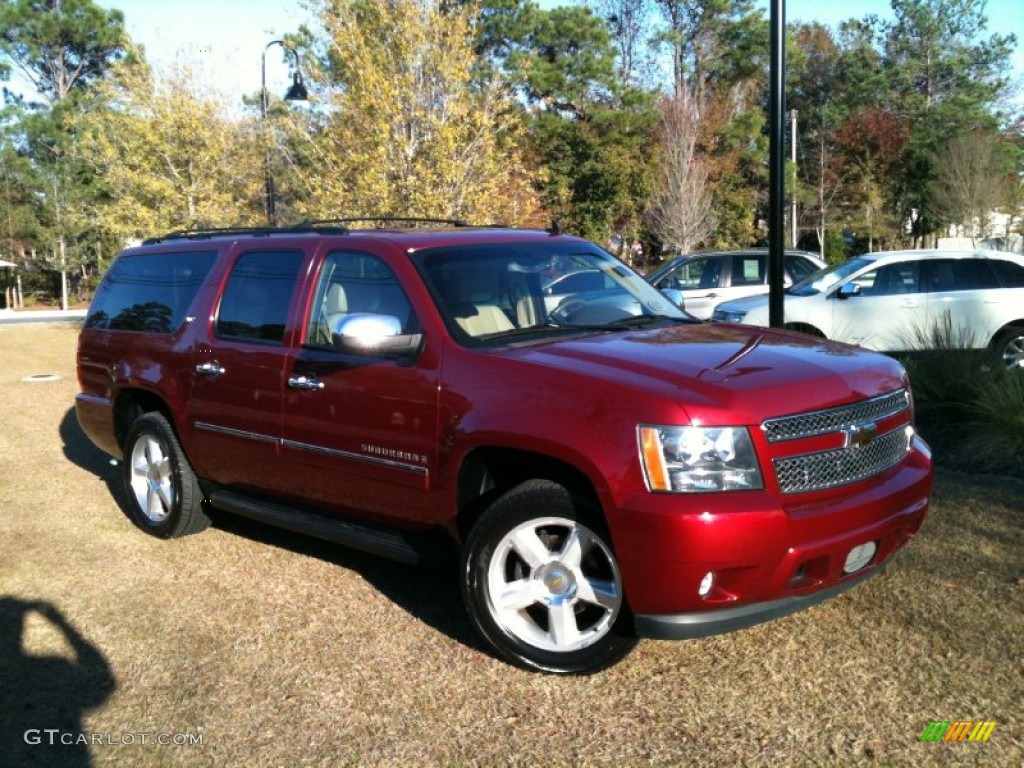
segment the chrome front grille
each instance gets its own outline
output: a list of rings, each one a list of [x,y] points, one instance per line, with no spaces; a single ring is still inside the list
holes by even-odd
[[[785,494],[789,494],[823,490],[837,487],[865,479],[882,472],[900,462],[908,453],[913,432],[912,427],[906,426],[893,431],[876,439],[867,446],[853,446],[795,457],[775,459],[773,463],[780,490]]]
[[[805,438],[840,431],[846,427],[863,422],[875,422],[911,408],[908,390],[900,389],[891,393],[850,405],[766,420],[761,426],[769,443]]]

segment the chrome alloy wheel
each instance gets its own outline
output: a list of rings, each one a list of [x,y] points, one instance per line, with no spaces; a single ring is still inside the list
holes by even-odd
[[[1002,349],[1002,357],[1003,363],[1006,369],[1011,371],[1024,369],[1024,330],[1018,333],[1009,335],[1005,340]]]
[[[144,433],[138,437],[132,448],[130,485],[139,508],[152,523],[159,523],[165,520],[172,510],[175,502],[175,493],[173,481],[173,468],[170,457],[164,447],[153,435]]]
[[[601,538],[580,523],[566,518],[549,517],[532,519],[510,530],[496,546],[487,568],[487,597],[493,618],[509,634],[535,648],[553,652],[571,652],[597,643],[611,631],[622,605],[621,578],[613,555]]]

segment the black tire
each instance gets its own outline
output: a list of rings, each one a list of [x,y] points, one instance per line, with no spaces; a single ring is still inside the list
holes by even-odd
[[[1017,371],[1024,372],[1024,326],[1011,326],[996,336],[992,346],[994,363],[1007,371]]]
[[[504,493],[489,506],[470,533],[462,554],[462,589],[464,602],[478,630],[500,657],[522,668],[553,673],[584,674],[596,672],[624,658],[637,642],[610,538],[601,518],[572,497],[565,487],[547,480],[529,480]],[[507,595],[510,605],[496,605],[496,597]]]
[[[171,425],[161,413],[153,412],[142,415],[133,421],[125,438],[122,471],[130,518],[139,528],[156,537],[170,539],[200,532],[209,526],[210,521],[202,508],[203,495],[196,477]]]
[[[815,338],[826,339],[825,334],[815,327],[814,326],[802,323],[792,323],[785,326],[786,331],[787,330],[798,332]]]

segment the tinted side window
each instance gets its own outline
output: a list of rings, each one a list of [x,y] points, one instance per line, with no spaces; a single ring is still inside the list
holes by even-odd
[[[91,304],[85,327],[170,334],[179,328],[192,301],[215,260],[217,252],[184,252],[175,253],[145,254],[119,257],[110,268]]]
[[[295,289],[298,272],[303,258],[302,252],[290,251],[260,251],[243,254],[235,264],[227,283],[220,305],[216,328],[216,336],[278,343],[282,343],[289,306]]]
[[[908,262],[889,264],[866,273],[856,278],[856,282],[862,287],[862,295],[869,296],[893,295],[920,292],[919,275],[919,262]]]
[[[406,295],[390,267],[378,258],[370,254],[355,252],[335,252],[328,255],[321,270],[307,331],[306,343],[320,346],[331,346],[331,328],[347,314],[366,313],[396,316],[402,325],[402,333],[418,333],[419,327]]]
[[[979,290],[1000,287],[995,274],[990,267],[990,262],[979,259],[943,259],[929,263],[928,267],[930,271],[930,291],[935,292],[945,292]]]
[[[1001,287],[1008,288],[1024,288],[1024,267],[1012,262],[1006,261],[999,259],[994,259],[990,263],[999,280]]]
[[[672,288],[683,290],[718,287],[722,260],[717,258],[701,258],[685,261],[665,278],[658,286],[662,288]]]

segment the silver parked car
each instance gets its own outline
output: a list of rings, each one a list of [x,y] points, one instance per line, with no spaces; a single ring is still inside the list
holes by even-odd
[[[768,248],[750,248],[731,251],[701,252],[678,257],[669,261],[646,278],[658,289],[676,289],[682,292],[685,311],[703,320],[709,319],[715,307],[723,301],[767,292],[768,260]],[[791,285],[824,267],[825,263],[817,255],[802,251],[786,251],[784,255],[785,285]]]
[[[790,288],[784,297],[785,325],[789,328],[881,351],[901,351],[921,349],[936,341],[966,348],[991,349],[1008,369],[1024,369],[1024,255],[1003,252],[915,250],[866,254],[818,272]],[[720,304],[713,313],[712,320],[757,325],[768,325],[768,300],[765,296],[745,298]]]

